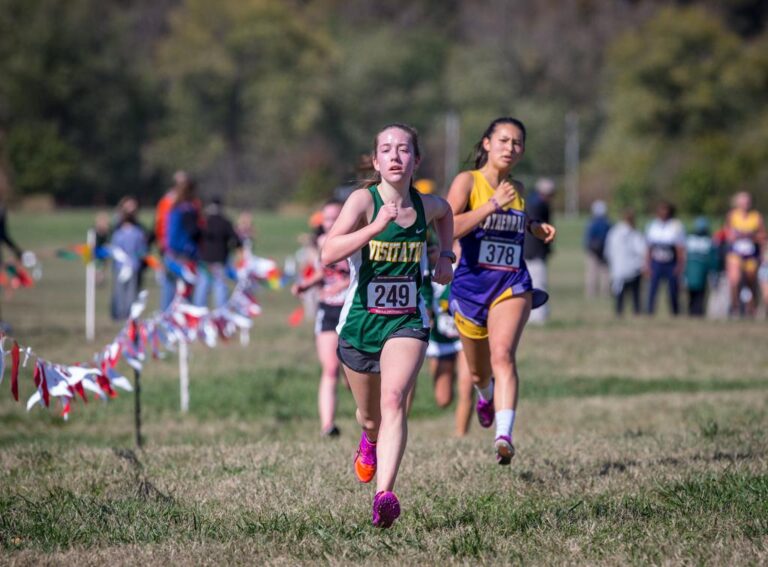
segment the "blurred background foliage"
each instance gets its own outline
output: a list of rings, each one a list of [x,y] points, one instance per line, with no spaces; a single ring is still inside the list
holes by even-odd
[[[60,205],[110,205],[129,192],[149,203],[162,192],[174,170],[184,168],[199,178],[204,195],[223,194],[231,204],[270,207],[294,200],[312,202],[326,198],[334,187],[352,179],[358,155],[370,149],[373,134],[388,121],[410,122],[420,130],[425,157],[420,173],[446,189],[446,115],[458,116],[462,162],[488,122],[500,114],[520,117],[529,128],[528,155],[518,174],[563,176],[565,113],[578,113],[580,126],[582,207],[595,197],[611,198],[615,206],[633,205],[645,210],[663,196],[690,213],[722,211],[731,193],[743,189],[753,191],[760,206],[768,206],[768,4],[762,1],[540,0],[414,1],[329,0],[0,0],[0,175],[14,199],[50,193]]]

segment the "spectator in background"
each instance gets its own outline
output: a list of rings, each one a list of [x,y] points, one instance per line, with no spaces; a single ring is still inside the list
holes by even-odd
[[[707,299],[706,314],[707,319],[727,319],[729,311],[730,299],[730,292],[727,278],[725,272],[725,265],[728,246],[725,227],[721,227],[720,229],[715,231],[712,237],[714,252],[712,279]]]
[[[634,315],[638,315],[641,311],[640,299],[642,274],[646,260],[646,243],[643,234],[635,228],[635,214],[632,209],[628,209],[624,212],[622,221],[611,227],[606,237],[604,252],[610,270],[611,288],[615,301],[615,312],[618,317],[623,315],[624,298],[627,293],[631,294]]]
[[[190,180],[186,172],[180,170],[173,175],[174,184],[157,203],[155,221],[155,238],[158,248],[161,253],[165,252],[167,248],[167,217],[176,202],[177,196],[179,189],[189,184]]]
[[[314,212],[308,221],[308,223],[313,232],[300,234],[297,239],[301,247],[294,254],[296,269],[296,280],[306,281],[316,276],[320,264],[318,240],[325,233],[322,224],[322,216],[318,217]],[[312,286],[299,295],[305,320],[315,320],[319,304],[319,289]],[[319,219],[320,224],[316,224]]]
[[[7,215],[7,210],[4,202],[0,201],[0,246],[5,243],[13,252],[18,262],[20,262],[23,252],[21,248],[13,241],[8,232],[6,223]],[[1,313],[0,315],[0,331],[7,333],[11,333],[11,328],[9,324],[1,320]],[[2,270],[4,277],[5,264],[2,257],[2,249],[0,248],[0,270]]]
[[[196,263],[199,258],[199,244],[201,220],[199,202],[196,198],[196,184],[188,179],[187,182],[179,187],[176,194],[176,201],[167,216],[166,255],[165,253],[166,273],[172,283],[175,295],[176,285],[180,278],[187,282],[185,297],[190,297],[194,286],[195,280]]]
[[[189,184],[189,176],[183,171],[177,171],[173,176],[174,184],[158,202],[156,208],[154,234],[156,245],[161,256],[165,260],[168,246],[167,241],[167,236],[168,216],[176,201],[179,189]],[[169,275],[167,269],[159,273],[161,289],[160,305],[162,310],[165,310],[171,302],[175,294],[175,278]]]
[[[595,200],[591,206],[591,218],[586,228],[584,236],[584,246],[586,254],[585,279],[585,296],[589,299],[608,294],[610,274],[607,262],[604,253],[606,238],[611,227],[611,223],[607,216],[608,209],[606,203],[601,200]]]
[[[662,201],[657,206],[655,219],[650,222],[646,230],[646,238],[648,247],[647,262],[647,270],[650,275],[650,287],[647,306],[648,314],[654,314],[657,293],[662,280],[666,280],[668,289],[671,314],[679,315],[679,282],[685,268],[685,230],[683,224],[675,216],[675,208],[670,202]]]
[[[18,261],[21,261],[21,257],[23,252],[21,248],[17,245],[8,232],[6,223],[7,219],[7,210],[4,203],[0,203],[0,244],[5,243],[11,250]],[[0,248],[0,265],[2,265],[2,254]]]
[[[524,245],[524,258],[533,283],[533,287],[546,291],[548,290],[548,272],[547,263],[551,250],[551,243],[546,243],[540,238],[526,238]],[[555,190],[554,181],[548,178],[541,178],[536,182],[534,193],[526,200],[525,211],[530,220],[550,225],[552,221],[550,202]],[[536,309],[531,311],[529,321],[541,325],[549,319],[549,302]]]
[[[254,237],[253,215],[249,212],[241,212],[237,218],[235,229],[242,243],[242,249],[252,252]]]
[[[757,272],[761,257],[761,248],[766,242],[766,229],[764,219],[760,212],[753,208],[751,196],[748,192],[739,192],[733,196],[731,210],[727,213],[725,222],[726,240],[728,247],[726,258],[726,271],[730,289],[730,316],[746,315],[751,317],[755,315],[758,297]],[[745,305],[742,313],[742,301]]]
[[[139,204],[137,199],[133,196],[125,196],[119,202],[113,220],[114,231],[123,221],[126,217],[130,218],[132,223],[140,229],[144,235],[146,241],[147,253],[149,248],[153,243],[155,239],[154,233],[148,230],[139,220]],[[146,256],[146,252],[141,261],[138,276],[137,286],[140,291],[143,287],[144,275],[147,269]]]
[[[147,239],[145,231],[139,226],[136,217],[138,210],[128,207],[121,210],[119,216],[119,223],[113,232],[110,242],[112,249],[112,260],[113,284],[110,311],[113,320],[124,320],[129,316],[131,304],[135,301],[138,296],[139,291],[140,271],[147,252]]]
[[[340,433],[335,421],[337,402],[337,384],[339,376],[339,360],[337,355],[338,341],[337,327],[350,281],[350,266],[346,259],[326,266],[321,265],[318,257],[318,264],[312,277],[298,281],[292,288],[292,294],[299,296],[312,289],[316,289],[319,300],[315,325],[315,339],[317,356],[321,366],[321,373],[318,394],[318,406],[321,429],[321,434],[325,437],[337,437]],[[321,210],[321,225],[324,233],[317,237],[317,245],[321,248],[324,242],[325,234],[332,228],[340,213],[343,205],[340,201],[333,199],[325,203]]]
[[[95,246],[97,249],[102,248],[109,243],[111,236],[112,228],[109,213],[102,211],[97,213],[94,221],[95,241]],[[96,272],[96,284],[101,285],[105,280],[105,260],[97,257],[94,261]]]
[[[234,228],[232,223],[224,213],[221,199],[215,196],[205,209],[203,227],[200,235],[199,252],[199,259],[204,263],[203,268],[199,271],[197,283],[194,294],[194,304],[201,306],[208,306],[208,297],[212,288],[214,307],[221,307],[226,303],[229,291],[227,281],[228,260],[232,251],[242,245],[242,241]]]
[[[689,235],[686,240],[685,282],[689,297],[688,312],[690,316],[701,317],[705,316],[706,297],[709,277],[717,268],[717,249],[710,234],[709,220],[705,217],[698,217],[694,223],[693,233]]]

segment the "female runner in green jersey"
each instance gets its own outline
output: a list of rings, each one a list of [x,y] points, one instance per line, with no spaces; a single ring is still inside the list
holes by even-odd
[[[392,491],[407,440],[406,399],[422,364],[429,336],[429,324],[423,299],[418,292],[421,284],[422,267],[426,259],[426,227],[434,220],[442,252],[434,270],[433,281],[444,284],[451,282],[453,223],[451,209],[444,199],[430,195],[420,195],[411,185],[413,173],[420,160],[417,132],[404,124],[394,124],[381,129],[374,141],[373,165],[378,177],[374,183],[351,194],[326,238],[321,254],[322,264],[329,265],[349,257],[351,268],[350,284],[340,318],[338,352],[357,405],[356,417],[363,430],[354,466],[356,475],[361,482],[370,482],[377,474],[377,489],[373,504],[373,524],[388,528],[400,514],[399,500]]]

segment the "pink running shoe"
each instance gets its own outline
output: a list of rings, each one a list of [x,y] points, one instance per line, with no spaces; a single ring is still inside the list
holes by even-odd
[[[503,465],[509,465],[515,453],[515,449],[510,436],[503,435],[496,438],[495,442],[496,458],[498,464]]]
[[[394,493],[389,491],[380,491],[375,496],[373,503],[372,518],[372,522],[374,526],[382,528],[389,528],[399,516],[401,511],[398,499]]]
[[[494,423],[495,411],[493,399],[486,401],[478,394],[478,398],[476,404],[476,411],[480,425],[484,428],[489,428]]]
[[[376,443],[370,441],[363,430],[357,452],[354,461],[354,468],[356,476],[361,483],[369,483],[374,477],[376,472],[377,464]]]

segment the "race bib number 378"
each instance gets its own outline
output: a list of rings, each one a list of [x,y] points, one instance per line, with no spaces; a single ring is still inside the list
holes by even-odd
[[[519,244],[503,241],[483,239],[480,245],[478,260],[478,265],[487,268],[499,270],[516,271],[520,269],[521,262],[522,248]]]
[[[733,244],[733,249],[738,255],[746,257],[754,255],[756,251],[756,247],[754,242],[752,239],[742,238],[736,240]]]
[[[379,277],[372,280],[367,286],[367,307],[369,312],[379,314],[396,315],[413,313],[417,312],[417,303],[418,297],[416,283],[413,277],[403,276],[405,277]]]

